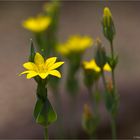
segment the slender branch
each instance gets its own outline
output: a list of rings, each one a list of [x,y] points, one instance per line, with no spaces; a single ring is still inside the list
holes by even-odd
[[[112,139],[115,140],[116,138],[116,126],[115,119],[112,115],[111,119],[111,123],[112,135]]]
[[[112,74],[112,78],[113,88],[114,91],[115,89],[115,72],[113,68],[111,74]],[[114,62],[114,51],[113,42],[110,42],[111,54],[112,59]]]
[[[107,90],[107,86],[105,76],[103,69],[101,69],[102,77],[103,82],[105,90],[106,92]]]
[[[48,132],[48,127],[45,127],[45,131],[44,136],[45,140],[48,140],[49,139]]]
[[[112,134],[112,138],[114,139],[118,138],[116,136],[116,127],[115,118],[111,113],[111,124]],[[111,73],[112,77],[113,91],[114,94],[116,90],[115,83],[115,71],[114,70],[116,69],[113,68]],[[113,50],[114,46],[113,48],[113,42],[112,41],[110,42],[111,54],[112,59],[114,62],[114,48]],[[116,109],[116,111],[117,111],[117,110]]]

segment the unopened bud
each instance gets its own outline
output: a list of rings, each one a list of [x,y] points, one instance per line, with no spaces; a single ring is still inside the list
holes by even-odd
[[[115,27],[113,21],[111,12],[109,8],[107,7],[105,7],[103,13],[103,21],[102,19],[103,30],[104,36],[111,42],[112,42],[115,34]]]
[[[95,56],[95,60],[98,66],[99,66],[102,70],[107,61],[106,53],[105,49],[102,45],[100,40],[98,38],[96,43],[97,47],[97,48]]]

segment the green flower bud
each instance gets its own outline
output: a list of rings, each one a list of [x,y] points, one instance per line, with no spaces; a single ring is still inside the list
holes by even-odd
[[[100,70],[103,70],[105,63],[106,65],[107,60],[105,48],[103,47],[100,40],[98,38],[97,41],[97,48],[95,56],[95,60],[97,65],[102,69]]]
[[[104,8],[103,17],[102,23],[103,27],[103,32],[105,37],[111,42],[112,42],[115,34],[115,29],[114,22],[113,21],[111,12],[109,8],[107,7]]]

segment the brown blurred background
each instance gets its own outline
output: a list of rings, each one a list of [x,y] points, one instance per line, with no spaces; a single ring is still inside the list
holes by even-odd
[[[100,37],[107,48],[109,43],[104,38],[102,32],[101,23],[102,11],[104,6],[109,6],[113,15],[117,32],[114,44],[116,52],[119,54],[119,64],[116,73],[116,78],[118,90],[121,99],[117,123],[118,138],[132,138],[135,136],[140,136],[140,84],[140,48],[139,44],[140,40],[140,2],[114,2],[116,1],[110,2],[80,1],[68,1],[70,2],[63,1],[61,7],[59,27],[59,37],[60,41],[66,40],[68,36],[72,34],[86,34],[92,36],[93,38]],[[36,99],[35,98],[36,83],[32,80],[26,80],[25,77],[18,77],[18,74],[23,70],[22,65],[23,62],[27,61],[29,50],[29,41],[33,34],[22,28],[21,24],[23,20],[30,16],[33,16],[40,12],[45,1],[38,2],[36,1],[25,2],[21,1],[10,1],[8,2],[0,1],[0,138],[43,138],[43,128],[34,122],[32,113]],[[76,137],[81,138],[87,138],[81,127],[81,115],[84,102],[88,100],[87,98],[86,89],[81,81],[81,92],[78,97],[77,102],[76,111],[71,114],[69,112],[70,106],[68,97],[67,96],[62,83],[61,93],[63,108],[63,116],[65,128],[65,138],[72,138]],[[107,113],[104,108],[101,107],[102,123],[98,132],[98,138],[108,138],[111,136],[109,122]],[[56,123],[49,127],[50,138],[62,138],[58,132],[59,128]],[[86,59],[91,58],[93,51],[89,50],[85,57]],[[56,106],[50,91],[49,96],[54,106]],[[73,115],[76,117],[73,124],[70,123]]]

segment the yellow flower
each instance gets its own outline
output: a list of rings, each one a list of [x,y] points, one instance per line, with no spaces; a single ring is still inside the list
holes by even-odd
[[[89,61],[84,61],[83,64],[85,70],[94,70],[95,72],[99,72],[102,70],[100,68],[96,63],[94,59],[93,59]],[[111,69],[111,68],[107,62],[106,64],[105,64],[103,69],[105,70],[103,71],[109,71],[110,73]]]
[[[39,76],[43,79],[45,79],[48,75],[52,75],[57,77],[60,78],[61,78],[61,75],[59,71],[55,70],[57,68],[61,66],[64,62],[56,62],[56,59],[58,58],[54,57],[48,58],[45,62],[44,58],[38,53],[35,54],[34,63],[32,62],[27,62],[23,64],[23,67],[26,69],[28,69],[20,74],[20,75],[25,74],[27,74],[27,79],[29,79],[38,75]]]
[[[110,9],[107,7],[104,8],[103,17],[103,21],[104,25],[110,26],[110,21],[112,17],[112,15]]]
[[[63,45],[65,44],[62,44],[58,46],[57,50],[60,54],[65,55],[69,54],[69,52],[68,48]]]
[[[92,38],[91,38],[87,36],[73,35],[75,36],[71,36],[64,44],[60,44],[58,47],[58,52],[62,53],[60,54],[66,55],[70,53],[77,52],[82,52],[93,45],[93,42]]]
[[[51,22],[51,18],[46,16],[42,16],[40,15],[36,17],[31,17],[24,21],[23,23],[23,27],[33,32],[41,32],[47,29]]]

